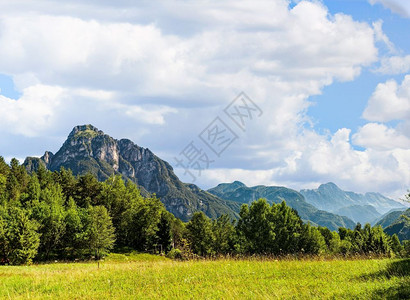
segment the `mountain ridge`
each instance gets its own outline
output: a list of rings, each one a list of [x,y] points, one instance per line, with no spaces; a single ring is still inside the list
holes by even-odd
[[[299,191],[305,198],[307,202],[315,206],[320,209],[336,213],[340,210],[353,206],[361,206],[361,211],[365,211],[366,206],[370,205],[381,215],[386,213],[392,209],[403,208],[407,208],[404,205],[379,193],[370,192],[363,194],[361,194],[349,191],[345,191],[339,188],[336,184],[330,182],[325,184],[321,184],[317,189],[303,189]],[[365,220],[366,221],[371,221],[367,218],[371,215],[375,215],[373,210],[371,208],[366,214]],[[362,219],[361,222],[365,219]]]
[[[234,201],[243,204],[248,204],[260,198],[265,198],[270,203],[279,203],[285,200],[288,205],[296,210],[301,218],[305,221],[327,227],[332,230],[336,230],[341,227],[353,228],[356,224],[347,217],[338,215],[318,209],[314,206],[305,201],[304,197],[298,191],[283,187],[258,185],[253,187],[248,187],[240,181],[235,181],[232,183],[222,183],[207,191],[223,199]]]
[[[71,169],[74,175],[81,175],[88,173],[95,175],[100,181],[105,180],[112,175],[120,174],[126,180],[130,180],[140,186],[146,191],[159,197],[169,211],[186,222],[196,210],[204,211],[210,218],[215,218],[223,214],[227,214],[234,218],[238,217],[239,204],[220,199],[203,191],[194,185],[189,185],[182,183],[175,174],[171,165],[158,157],[149,149],[138,146],[128,139],[116,140],[91,124],[75,126],[59,150],[54,154],[48,151],[40,158],[27,157],[23,164],[29,172],[33,172],[42,165],[49,170],[55,171],[61,168]]]

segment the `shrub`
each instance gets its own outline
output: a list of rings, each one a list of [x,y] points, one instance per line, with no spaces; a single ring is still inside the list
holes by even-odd
[[[181,250],[177,249],[173,248],[175,249],[170,250],[167,254],[166,257],[170,258],[171,259],[183,259],[183,255]]]

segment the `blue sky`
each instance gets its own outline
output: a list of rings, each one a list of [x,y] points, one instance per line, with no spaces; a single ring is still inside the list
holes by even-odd
[[[403,74],[393,75],[387,75],[375,72],[371,68],[363,71],[354,81],[344,82],[337,82],[324,88],[322,94],[309,98],[317,104],[309,109],[309,114],[315,119],[317,128],[321,130],[329,129],[332,133],[342,127],[348,127],[354,129],[364,125],[366,121],[361,116],[374,89],[377,84],[392,78],[399,81],[403,80]],[[388,36],[390,41],[395,45],[399,53],[410,53],[410,35],[409,33],[410,19],[400,16],[384,6],[380,3],[372,4],[364,0],[333,0],[324,2],[331,13],[335,14],[340,12],[351,15],[355,20],[371,23],[383,20],[383,31]],[[379,52],[389,56],[388,50],[385,45],[381,45]]]
[[[56,153],[74,125],[90,123],[116,138],[130,138],[140,146],[147,147],[171,163],[182,180],[189,182],[193,180],[175,161],[191,141],[213,161],[199,173],[191,165],[190,169],[195,175],[195,183],[204,188],[239,179],[247,184],[282,185],[297,189],[317,187],[321,183],[332,181],[345,189],[360,192],[377,191],[395,198],[402,197],[410,184],[410,2],[395,0],[364,0],[294,1],[280,0],[197,2],[174,0],[165,2],[142,1],[137,5],[128,0],[110,1],[48,0],[0,2],[0,154],[8,160],[12,157],[41,156],[47,149]],[[237,137],[218,157],[198,135],[212,125],[217,116]],[[245,131],[224,110],[243,90],[263,113],[247,121]]]

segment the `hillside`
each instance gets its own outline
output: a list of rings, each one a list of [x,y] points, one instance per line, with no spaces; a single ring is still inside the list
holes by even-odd
[[[353,221],[346,217],[341,216],[328,212],[317,209],[316,207],[306,202],[303,196],[297,191],[283,187],[269,186],[262,186],[248,187],[244,184],[238,181],[231,183],[224,183],[208,190],[208,192],[217,196],[223,199],[234,201],[242,204],[244,203],[248,204],[260,198],[264,198],[271,203],[279,203],[285,200],[288,205],[296,210],[302,219],[317,224],[321,226],[325,226],[332,230],[336,230],[340,227],[354,228],[355,224]]]
[[[406,210],[402,209],[398,209],[396,210],[392,210],[385,214],[381,216],[372,222],[372,225],[376,226],[381,225],[383,229],[389,226],[396,221],[396,219]]]
[[[402,212],[398,218],[390,225],[385,228],[384,229],[385,232],[390,235],[397,234],[397,235],[401,241],[406,240],[410,240],[410,209],[405,210],[407,211]]]
[[[215,218],[223,214],[227,214],[235,218],[240,207],[238,203],[222,200],[202,190],[194,185],[187,185],[181,182],[175,174],[171,165],[158,157],[147,148],[140,147],[127,139],[116,140],[95,127],[91,125],[82,125],[74,128],[60,149],[54,154],[48,151],[40,158],[28,157],[23,164],[29,172],[36,170],[41,165],[52,171],[58,170],[63,167],[67,169],[71,169],[74,175],[93,174],[101,181],[105,180],[113,174],[119,174],[126,180],[131,180],[150,193],[155,193],[165,205],[168,211],[172,212],[175,216],[185,221],[189,219],[195,211],[204,211],[210,218]]]
[[[339,215],[346,216],[353,220],[355,223],[359,222],[363,224],[367,223],[371,223],[374,220],[381,216],[381,215],[373,206],[369,205],[352,205],[350,206],[344,207],[339,209],[334,212],[338,214]]]

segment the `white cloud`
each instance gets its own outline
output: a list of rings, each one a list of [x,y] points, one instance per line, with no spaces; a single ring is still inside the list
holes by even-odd
[[[409,170],[410,162],[410,149],[404,149],[383,150],[369,149],[362,151],[353,149],[350,142],[350,129],[342,128],[333,135],[328,137],[322,136],[312,131],[305,131],[298,141],[297,145],[290,145],[286,154],[282,153],[285,161],[283,165],[267,169],[248,170],[244,168],[227,169],[221,168],[209,170],[203,173],[203,181],[207,187],[211,187],[221,182],[231,182],[238,179],[248,185],[284,185],[295,189],[308,188],[315,188],[322,183],[332,181],[336,183],[343,189],[361,192],[375,191],[384,193],[395,198],[402,197],[410,182]]]
[[[368,1],[372,4],[380,3],[385,7],[389,9],[393,12],[398,14],[404,17],[410,17],[410,2],[405,0],[370,0]]]
[[[318,92],[323,85],[330,84],[334,79],[351,80],[360,73],[360,67],[375,61],[377,52],[373,42],[373,31],[367,24],[355,22],[349,16],[338,14],[330,19],[324,6],[304,1],[289,11],[286,1],[260,1],[259,6],[249,2],[228,2],[224,4],[209,4],[203,8],[203,12],[195,12],[202,20],[208,17],[225,26],[202,24],[203,28],[193,35],[186,37],[163,33],[163,29],[154,24],[108,23],[65,16],[53,16],[41,14],[1,16],[0,39],[0,56],[9,58],[0,61],[0,69],[9,74],[17,74],[35,71],[35,75],[43,84],[87,87],[91,89],[105,89],[128,92],[141,96],[191,97],[201,92],[224,89],[227,81],[235,81],[239,74],[248,71],[253,78],[269,78],[276,81],[304,81]]]
[[[57,108],[64,99],[63,94],[63,89],[59,87],[36,85],[24,89],[22,97],[17,101],[0,95],[0,130],[30,136],[36,135],[38,131],[42,131],[48,128],[55,116],[54,110]]]
[[[386,57],[381,60],[381,66],[375,71],[385,74],[392,74],[390,75],[401,74],[406,73],[410,71],[410,55],[405,55],[407,56],[396,56]]]
[[[393,43],[389,40],[388,36],[384,33],[382,28],[383,22],[382,20],[377,20],[379,21],[373,22],[373,26],[376,40],[379,41],[383,42],[387,47],[390,53],[394,53],[397,52]]]
[[[56,127],[60,127],[72,126],[73,119],[78,121],[78,125],[83,121],[92,120],[100,123],[104,118],[107,122],[111,118],[117,118],[120,123],[128,121],[131,124],[144,124],[159,125],[164,124],[164,116],[170,113],[175,113],[177,110],[164,106],[139,106],[131,104],[125,104],[117,103],[113,101],[115,94],[104,91],[81,89],[68,89],[55,86],[39,85],[41,84],[25,88],[21,97],[17,101],[0,95],[0,131],[31,137],[41,136],[49,132],[53,132]]]
[[[394,120],[401,120],[405,119],[410,120],[410,75],[406,75],[400,86],[395,80],[390,80],[377,85],[376,89],[369,100],[366,108],[362,115],[366,120],[380,122],[386,122]]]
[[[407,149],[410,149],[410,137],[405,135],[401,133],[395,128],[390,128],[383,124],[375,123],[368,123],[360,128],[353,138],[355,144],[364,147],[379,150]]]

